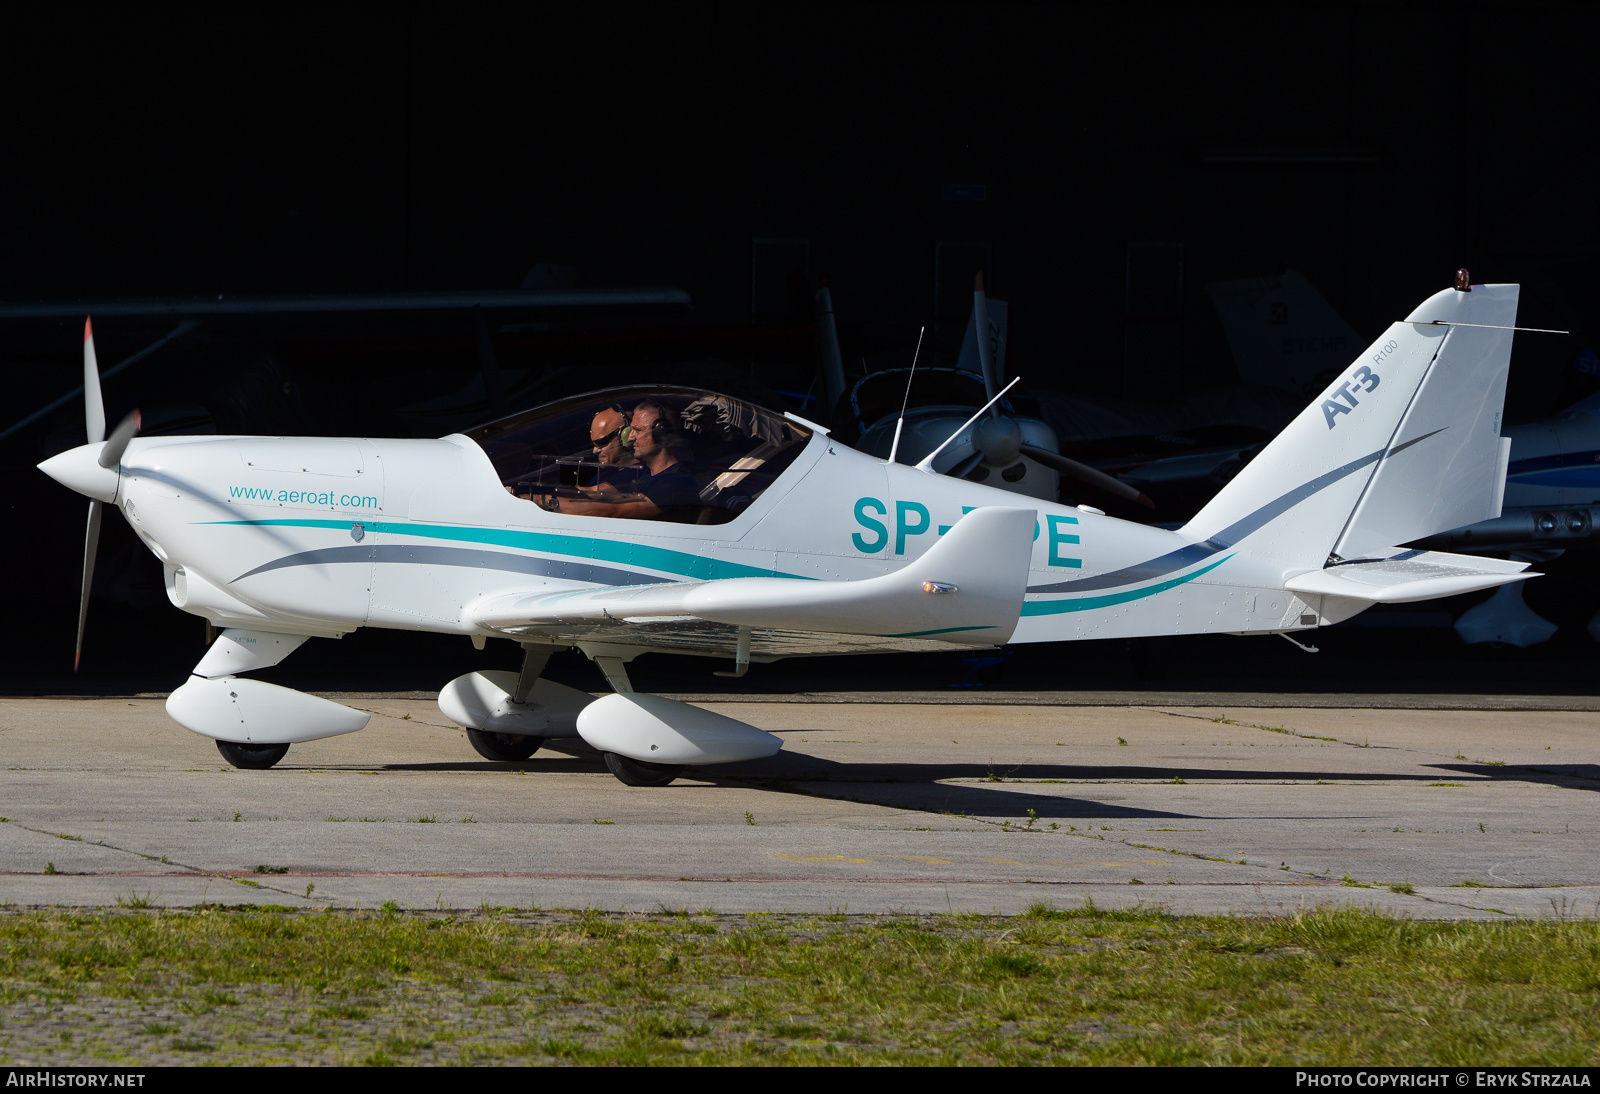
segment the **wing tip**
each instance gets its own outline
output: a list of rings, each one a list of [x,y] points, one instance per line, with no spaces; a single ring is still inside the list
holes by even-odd
[[[92,318],[86,315],[84,330],[84,341],[87,343],[92,340]]]

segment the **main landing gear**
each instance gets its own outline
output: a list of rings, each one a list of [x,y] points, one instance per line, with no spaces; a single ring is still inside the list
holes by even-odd
[[[578,647],[597,664],[616,693],[597,699],[587,693],[540,677],[554,648],[546,644],[527,642],[521,673],[487,670],[467,674],[449,682],[438,696],[443,715],[466,729],[471,747],[484,758],[501,762],[525,760],[548,740],[578,736],[600,753],[609,771],[623,784],[636,787],[663,787],[673,782],[687,767],[754,760],[771,756],[781,748],[781,739],[744,723],[673,699],[634,693],[623,665],[643,651],[640,647],[584,642]],[[739,642],[737,663],[748,664],[748,640]]]
[[[624,666],[641,650],[598,643],[579,645],[601,670],[616,693],[590,702],[577,716],[577,733],[601,754],[609,771],[625,785],[637,787],[663,787],[674,781],[686,767],[755,760],[773,755],[782,747],[781,739],[747,724],[685,703],[633,691]],[[748,639],[740,642],[739,664],[748,664]]]
[[[516,762],[528,759],[541,747],[545,739],[541,737],[495,732],[468,728],[466,732],[469,742],[478,754],[488,760],[506,762]]]
[[[636,787],[662,787],[670,784],[682,773],[684,765],[660,764],[634,760],[614,752],[604,752],[603,758],[608,769],[623,784]]]
[[[269,769],[283,759],[289,748],[289,744],[276,744],[260,746],[217,740],[216,745],[223,758],[234,767],[243,769],[258,770]]]

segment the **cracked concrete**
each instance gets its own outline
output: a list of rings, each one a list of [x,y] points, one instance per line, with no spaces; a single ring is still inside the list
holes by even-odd
[[[275,770],[251,773],[226,767],[210,742],[171,724],[155,699],[0,699],[0,900],[16,905],[270,903],[301,907],[473,906],[744,911],[1020,911],[1032,904],[1160,905],[1176,912],[1285,912],[1310,905],[1356,903],[1429,919],[1600,915],[1600,860],[1594,855],[1600,743],[1591,712],[1547,710],[1411,709],[1252,708],[762,702],[705,704],[784,736],[785,750],[769,762],[696,772],[665,789],[624,788],[582,746],[542,751],[523,765],[482,762],[428,699],[385,697],[355,700],[375,713],[359,734],[296,746]]]

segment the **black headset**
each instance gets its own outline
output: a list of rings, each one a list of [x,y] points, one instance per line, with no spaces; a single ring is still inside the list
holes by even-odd
[[[658,412],[651,425],[650,431],[652,439],[658,444],[664,443],[674,435],[674,429],[666,418],[667,408],[659,404],[652,404]],[[619,443],[622,448],[629,450],[634,448],[634,437],[632,425],[632,413],[622,411],[620,407],[612,407],[624,415],[626,423],[619,433]],[[634,413],[640,408],[635,405]]]

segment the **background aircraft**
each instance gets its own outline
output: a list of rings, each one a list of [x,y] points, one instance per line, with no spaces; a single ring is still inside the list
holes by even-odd
[[[834,408],[834,432],[841,441],[872,455],[914,466],[939,448],[933,465],[938,471],[1036,499],[1058,502],[1064,494],[1099,500],[1099,494],[1149,507],[1151,503],[1140,491],[1099,470],[1060,454],[1057,435],[1024,393],[1001,397],[1006,361],[1008,307],[1005,302],[988,300],[980,271],[975,280],[972,310],[954,368],[886,369],[868,373],[837,397],[831,394],[846,388],[833,320],[831,294],[826,286],[819,291],[819,362]],[[989,412],[972,422],[974,408],[986,406]]]

